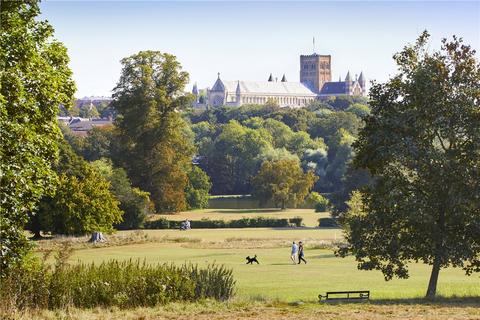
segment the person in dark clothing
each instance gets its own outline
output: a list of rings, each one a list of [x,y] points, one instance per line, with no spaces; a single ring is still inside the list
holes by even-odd
[[[307,261],[304,258],[304,246],[302,242],[300,240],[299,244],[298,255],[298,264],[302,263],[300,262],[303,261],[306,265]]]

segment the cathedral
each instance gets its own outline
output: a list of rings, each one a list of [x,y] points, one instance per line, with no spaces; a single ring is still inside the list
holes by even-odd
[[[193,106],[200,107],[210,106],[214,107],[223,106],[240,106],[246,104],[264,104],[271,101],[276,103],[281,107],[304,107],[308,105],[313,101],[317,99],[324,99],[332,96],[345,95],[366,96],[366,80],[363,72],[353,80],[349,71],[343,82],[340,78],[338,82],[332,81],[331,55],[319,55],[315,53],[311,55],[300,55],[300,82],[288,82],[284,74],[280,81],[271,74],[267,81],[241,81],[243,80],[232,81],[222,80],[219,73],[216,81],[211,89],[207,89],[206,97],[201,97],[195,83],[192,92],[197,98]]]

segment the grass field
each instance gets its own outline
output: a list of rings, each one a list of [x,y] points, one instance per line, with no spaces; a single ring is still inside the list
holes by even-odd
[[[410,278],[406,280],[396,280],[385,282],[379,271],[358,271],[353,257],[342,259],[335,256],[331,249],[323,249],[336,238],[341,240],[341,232],[337,229],[272,229],[262,228],[260,229],[220,229],[210,230],[206,229],[185,231],[169,230],[145,230],[149,242],[97,248],[85,248],[75,251],[71,261],[98,262],[110,259],[143,259],[151,263],[179,263],[190,262],[205,265],[213,263],[223,264],[233,269],[237,285],[239,298],[257,301],[274,300],[289,302],[300,301],[315,302],[319,293],[338,290],[371,290],[372,299],[406,299],[423,297],[426,289],[431,267],[420,264],[411,264],[410,269]],[[480,277],[476,275],[469,277],[465,276],[462,270],[450,268],[441,271],[438,289],[439,294],[446,297],[459,296],[464,297],[473,296],[480,297]],[[308,265],[293,265],[289,258],[290,243],[294,240],[302,240],[307,244],[306,254]],[[260,265],[245,265],[245,256],[255,254],[259,257]],[[131,232],[121,232],[118,236],[128,237]]]
[[[313,209],[289,209],[285,210],[273,209],[205,209],[203,210],[197,210],[182,212],[176,214],[160,215],[155,215],[154,218],[157,219],[161,217],[165,218],[169,220],[174,220],[178,221],[187,219],[192,220],[210,219],[211,220],[235,220],[243,218],[251,218],[260,216],[268,218],[285,218],[302,217],[305,226],[312,227],[318,226],[318,218],[329,217],[329,213],[327,212],[316,213]]]
[[[334,244],[343,240],[341,229],[313,228],[319,215],[311,210],[300,209],[283,211],[247,210],[208,210],[169,215],[169,219],[196,219],[201,218],[220,219],[236,219],[244,217],[273,215],[279,217],[302,216],[310,227],[301,228],[203,229],[185,231],[167,230],[123,231],[108,237],[108,243],[97,245],[86,243],[88,237],[37,241],[37,251],[47,250],[65,241],[70,242],[75,250],[71,260],[98,263],[111,259],[140,259],[152,263],[196,263],[203,266],[213,263],[223,264],[232,269],[237,283],[237,293],[233,300],[226,302],[206,301],[195,303],[172,304],[153,308],[140,308],[124,310],[113,308],[52,310],[27,310],[14,315],[11,319],[194,319],[199,320],[230,319],[355,319],[359,320],[392,319],[465,320],[480,319],[480,278],[478,274],[470,277],[465,276],[462,270],[450,268],[441,271],[437,293],[445,298],[433,303],[423,300],[430,273],[430,267],[420,264],[410,264],[410,279],[385,282],[379,271],[358,271],[353,257],[343,259],[335,256],[332,250]],[[319,304],[317,299],[318,294],[336,290],[356,290],[371,290],[371,299],[370,303],[350,304]],[[307,265],[293,265],[289,258],[290,244],[294,241],[305,241]],[[261,265],[246,265],[245,256],[258,255]]]

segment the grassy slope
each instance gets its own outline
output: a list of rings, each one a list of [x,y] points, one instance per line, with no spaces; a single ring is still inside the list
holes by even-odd
[[[148,230],[150,237],[166,237],[172,239],[177,238],[178,243],[151,242],[142,244],[80,250],[76,251],[72,259],[88,262],[98,262],[108,259],[123,259],[134,258],[145,259],[149,262],[171,262],[178,263],[191,262],[203,265],[211,263],[220,263],[232,268],[237,280],[239,298],[259,300],[268,299],[278,299],[282,301],[315,301],[318,294],[333,290],[371,289],[373,299],[422,297],[426,289],[430,268],[421,264],[411,264],[411,277],[407,280],[394,280],[386,283],[379,271],[358,271],[353,258],[342,259],[334,256],[331,250],[321,249],[306,249],[307,265],[292,265],[289,259],[289,244],[291,240],[305,240],[307,245],[315,241],[332,239],[341,235],[340,231],[333,229],[232,229],[208,230],[204,229],[185,232],[174,230]],[[480,296],[480,276],[466,277],[462,271],[457,269],[441,270],[439,282],[439,294],[445,296]],[[261,265],[245,266],[245,256],[258,254]]]

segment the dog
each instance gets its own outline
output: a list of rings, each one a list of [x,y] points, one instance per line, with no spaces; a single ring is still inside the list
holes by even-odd
[[[259,260],[258,262],[257,257],[256,255],[252,258],[251,259],[248,255],[246,258],[247,262],[246,264],[253,264],[253,262],[257,262],[255,263],[259,264]]]

